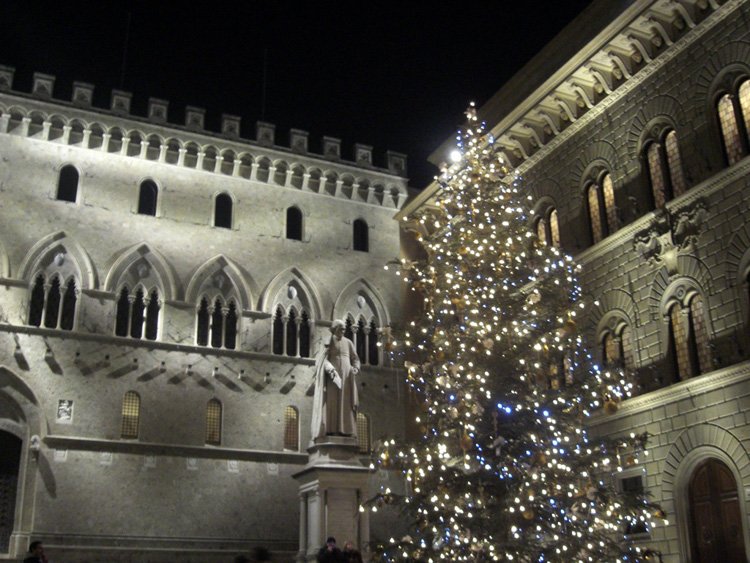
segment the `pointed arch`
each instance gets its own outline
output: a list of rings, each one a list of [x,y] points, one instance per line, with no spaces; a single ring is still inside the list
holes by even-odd
[[[197,269],[192,276],[185,292],[185,302],[197,304],[203,294],[207,294],[212,300],[221,295],[225,298],[235,297],[241,309],[250,309],[253,303],[252,292],[246,279],[246,275],[238,265],[221,253],[206,262]],[[220,285],[225,282],[231,284],[230,288]]]
[[[149,291],[154,285],[160,289],[164,300],[173,300],[177,298],[178,288],[175,275],[171,266],[163,255],[145,243],[139,243],[120,252],[114,260],[107,274],[104,284],[104,289],[113,293],[117,292],[123,284],[130,284],[131,288],[140,283]],[[146,266],[140,271],[136,271],[140,266]]]
[[[30,282],[38,272],[54,263],[65,279],[74,274],[77,275],[82,289],[96,289],[98,285],[98,277],[92,261],[85,249],[74,239],[61,230],[39,240],[27,253],[19,268],[19,277]],[[73,261],[67,261],[68,256]],[[57,264],[62,260],[62,264]]]
[[[260,297],[259,310],[273,313],[277,304],[283,304],[286,309],[293,299],[297,299],[310,313],[313,321],[323,318],[323,310],[321,297],[314,283],[296,267],[291,267],[276,275],[267,286]],[[289,288],[295,288],[296,296],[291,299]]]
[[[372,284],[363,278],[358,278],[353,280],[343,288],[335,302],[331,315],[331,319],[343,319],[349,314],[362,313],[368,322],[375,316],[380,323],[380,326],[386,326],[390,324],[391,320],[381,294]],[[364,314],[369,311],[370,315]]]

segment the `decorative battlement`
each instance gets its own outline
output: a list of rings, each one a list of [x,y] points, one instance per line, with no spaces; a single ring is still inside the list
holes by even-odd
[[[276,145],[276,128],[274,124],[261,121],[256,122],[255,139],[244,139],[241,135],[241,118],[233,115],[222,114],[220,135],[229,139],[250,143],[278,150],[290,150],[297,153],[326,159],[361,168],[386,171],[391,174],[406,178],[407,173],[406,162],[406,155],[388,150],[385,154],[386,160],[384,168],[379,168],[373,164],[372,146],[355,143],[353,149],[353,161],[343,161],[341,155],[341,139],[327,136],[322,137],[322,154],[317,155],[309,152],[309,132],[291,128],[289,148]],[[36,72],[33,76],[31,96],[38,99],[65,104],[100,112],[108,110],[93,107],[93,98],[94,86],[88,83],[74,81],[71,101],[53,99],[55,76]],[[192,106],[185,107],[185,125],[172,124],[168,122],[168,101],[149,97],[146,120],[159,125],[174,127],[181,127],[190,131],[207,134],[217,134],[205,130],[205,109]],[[116,116],[140,118],[131,114],[132,93],[116,89],[111,92],[109,112]],[[0,91],[27,96],[26,92],[13,91],[15,68],[0,64]]]

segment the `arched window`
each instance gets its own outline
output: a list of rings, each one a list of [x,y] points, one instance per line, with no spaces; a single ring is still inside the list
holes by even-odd
[[[159,319],[161,306],[158,292],[154,289],[149,296],[141,287],[131,294],[127,287],[123,287],[120,292],[117,304],[115,332],[117,336],[130,337],[138,339],[145,338],[149,340],[156,340],[158,336]]]
[[[123,396],[122,408],[121,431],[121,438],[128,439],[137,439],[139,435],[140,403],[140,397],[135,391],[129,391]]]
[[[285,322],[284,313],[281,307],[277,307],[273,320],[272,337],[272,341],[273,353],[276,355],[283,355],[285,347],[284,346]]]
[[[370,417],[358,411],[357,416],[357,433],[359,453],[364,454],[369,454],[371,449],[370,442]]]
[[[369,250],[369,235],[367,222],[362,219],[356,219],[353,223],[353,250],[357,251],[368,252]]]
[[[299,335],[299,356],[305,358],[310,357],[310,324],[307,312],[303,310],[300,316]]]
[[[200,346],[210,346],[216,348],[235,349],[237,333],[237,309],[234,299],[230,299],[226,305],[221,297],[217,297],[209,307],[208,297],[202,297],[197,311],[196,334],[196,343]]]
[[[152,180],[146,180],[141,183],[139,190],[138,209],[138,214],[156,216],[158,193],[158,187]]]
[[[669,328],[669,348],[674,368],[679,379],[684,380],[711,371],[712,367],[712,357],[708,337],[707,323],[704,304],[701,296],[696,294],[690,300],[686,307],[676,302],[669,310],[668,316]]]
[[[285,409],[284,418],[284,431],[283,448],[286,450],[299,451],[299,417],[297,409],[291,406],[287,406]]]
[[[286,214],[286,238],[288,239],[301,241],[303,236],[303,230],[302,213],[299,208],[292,206],[287,209]]]
[[[646,159],[654,204],[654,208],[661,208],[670,200],[685,192],[685,183],[679,151],[676,132],[668,128],[661,133],[658,139],[653,140],[646,145]]]
[[[297,334],[298,336],[297,316],[294,309],[290,309],[286,321],[286,355],[293,357],[297,355]]]
[[[52,276],[50,283],[45,283],[45,277],[40,274],[36,278],[30,294],[28,324],[34,326],[43,326],[47,328],[59,328],[65,330],[72,330],[74,325],[77,297],[76,281],[71,277],[65,286],[61,285],[60,277],[56,274]]]
[[[214,226],[217,227],[231,229],[232,227],[233,201],[230,195],[226,193],[221,193],[215,197],[214,214]]]
[[[379,347],[378,328],[376,325],[374,320],[372,320],[369,325],[369,330],[367,336],[367,362],[371,365],[379,365]]]
[[[222,421],[222,407],[221,402],[216,399],[212,399],[207,402],[206,417],[206,430],[205,443],[211,445],[221,445]]]
[[[560,234],[559,229],[558,214],[556,208],[550,207],[540,216],[536,223],[536,230],[540,245],[560,247]]]
[[[611,177],[608,173],[604,173],[600,177],[598,181],[589,183],[586,189],[587,195],[592,241],[596,243],[617,230],[618,226],[613,185]]]
[[[633,370],[635,365],[631,328],[627,325],[622,325],[613,332],[608,330],[604,335],[602,340],[603,350],[603,357],[605,365],[621,365],[629,370]]]
[[[750,138],[750,80],[744,80],[735,93],[725,93],[717,100],[717,114],[723,142],[725,155],[729,165],[736,163],[748,153],[748,142]]]
[[[79,172],[73,165],[66,165],[60,170],[57,191],[57,200],[71,202],[75,203],[77,200],[77,194],[79,179]]]

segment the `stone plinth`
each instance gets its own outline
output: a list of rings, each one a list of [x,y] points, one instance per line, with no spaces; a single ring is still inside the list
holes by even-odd
[[[350,437],[328,436],[323,440],[318,440],[307,449],[311,457],[304,469],[293,476],[299,482],[300,512],[300,547],[297,558],[297,562],[315,561],[318,551],[328,536],[334,536],[341,549],[347,541],[352,541],[361,552],[369,541],[369,511],[359,512],[359,507],[368,497],[369,470],[359,462],[357,439]]]

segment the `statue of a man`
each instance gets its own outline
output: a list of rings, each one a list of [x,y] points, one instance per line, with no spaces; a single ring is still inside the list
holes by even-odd
[[[332,334],[329,342],[317,357],[315,369],[315,387],[313,403],[312,432],[313,440],[323,438],[327,435],[356,436],[356,415],[359,402],[355,376],[360,372],[360,361],[353,342],[344,336],[345,324],[343,320],[334,320],[330,328]]]

